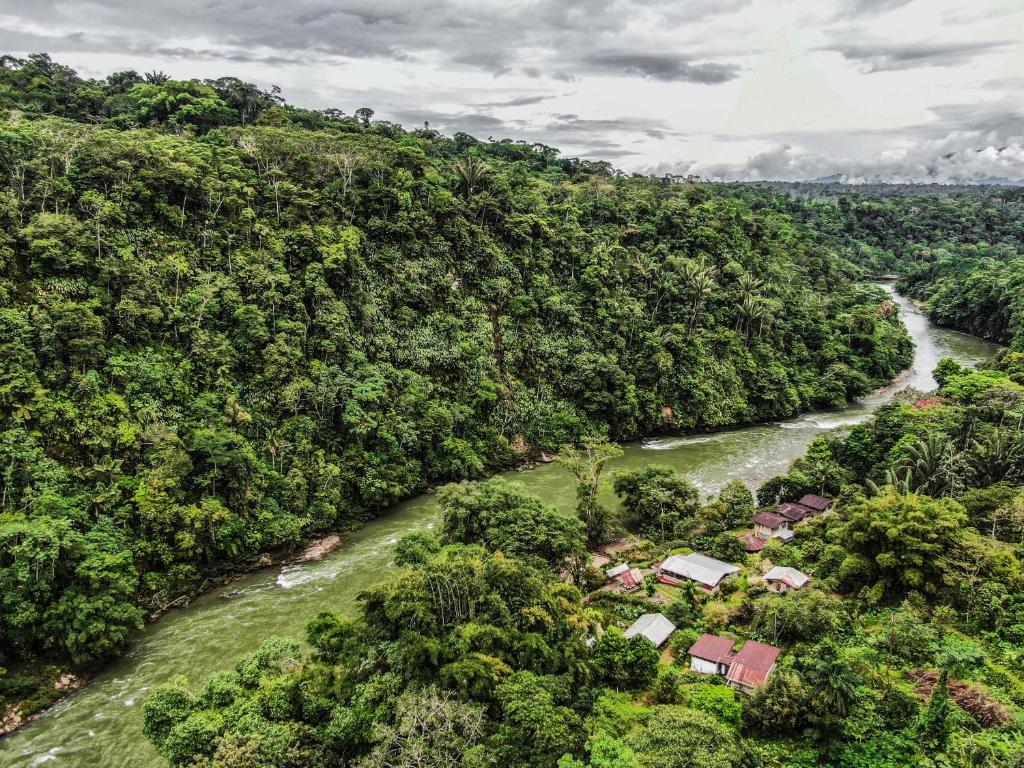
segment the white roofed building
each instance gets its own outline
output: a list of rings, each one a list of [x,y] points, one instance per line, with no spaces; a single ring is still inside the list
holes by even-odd
[[[608,579],[613,579],[631,570],[628,561],[607,569],[605,572]]]
[[[723,579],[742,570],[738,566],[699,554],[694,553],[687,555],[674,555],[667,558],[662,562],[658,570],[658,579],[666,583],[677,584],[685,580],[690,580],[695,582],[702,588],[710,592],[716,592]]]
[[[641,635],[648,639],[656,648],[660,648],[675,630],[675,625],[666,617],[660,613],[650,613],[642,616],[627,629],[624,634],[628,638]]]
[[[810,580],[810,576],[794,568],[788,567],[775,566],[768,571],[764,576],[765,583],[769,590],[777,592],[784,592],[790,589],[800,589],[807,585]]]

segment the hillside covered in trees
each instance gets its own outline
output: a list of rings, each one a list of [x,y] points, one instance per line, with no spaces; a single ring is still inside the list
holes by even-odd
[[[736,188],[756,209],[765,208],[782,212],[816,233],[818,242],[871,272],[903,275],[899,290],[923,302],[930,319],[938,323],[1024,350],[1024,259],[1020,256],[1024,235],[1024,189],[1017,187],[960,187],[885,185],[858,187],[846,185],[795,184],[746,186]],[[791,193],[792,197],[780,197],[776,188]]]
[[[325,611],[308,625],[309,654],[292,641],[270,637],[258,651],[201,683],[179,680],[158,688],[146,704],[146,732],[170,765],[261,768],[303,766],[378,768],[419,765],[479,768],[504,765],[569,768],[1009,768],[1024,765],[1024,570],[1021,563],[1024,538],[1024,378],[1018,355],[1009,355],[997,370],[969,371],[946,359],[935,372],[942,386],[936,397],[910,392],[846,434],[816,440],[788,473],[764,483],[756,497],[764,512],[813,492],[838,498],[834,508],[796,527],[792,542],[773,541],[749,556],[731,529],[749,520],[756,503],[743,484],[733,483],[705,505],[690,482],[667,468],[652,467],[618,475],[614,481],[637,545],[620,555],[639,567],[691,548],[740,564],[741,572],[711,594],[690,584],[666,585],[649,576],[637,592],[592,591],[604,578],[577,568],[584,538],[583,527],[502,478],[448,487],[440,495],[444,523],[437,532],[411,534],[398,544],[402,575],[362,594],[356,617]],[[701,633],[713,633],[728,646],[754,641],[777,647],[782,653],[766,682],[750,696],[691,668],[688,656]],[[650,611],[660,611],[676,629],[660,654],[642,634],[629,638],[621,630]],[[772,566],[794,567],[812,576],[809,584],[781,595],[769,587]]]
[[[755,208],[728,190],[615,174],[607,165],[562,158],[550,147],[436,134],[372,120],[372,110],[314,112],[290,107],[277,96],[231,78],[202,82],[124,72],[93,82],[39,54],[24,61],[4,58],[0,72],[0,651],[12,673],[0,679],[0,693],[8,702],[25,698],[23,670],[51,662],[89,667],[119,652],[143,618],[227,570],[249,566],[318,532],[351,526],[393,502],[435,484],[482,476],[599,432],[615,439],[776,419],[855,398],[893,377],[909,360],[910,341],[880,291],[853,284],[858,271],[784,212]]]

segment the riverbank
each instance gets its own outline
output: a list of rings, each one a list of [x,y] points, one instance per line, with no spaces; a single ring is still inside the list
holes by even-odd
[[[30,768],[42,757],[50,768],[105,768],[128,764],[145,768],[162,768],[164,764],[142,735],[141,705],[150,689],[180,674],[198,681],[254,650],[267,635],[302,637],[306,622],[322,610],[357,611],[356,595],[394,573],[391,563],[394,543],[406,534],[435,527],[440,516],[434,495],[428,494],[405,500],[345,535],[344,545],[317,562],[291,566],[286,586],[278,583],[279,568],[260,568],[233,582],[229,595],[220,590],[196,597],[187,607],[171,611],[136,636],[128,653],[113,662],[87,685],[14,734],[0,741],[0,767]],[[831,411],[807,413],[784,422],[744,426],[718,432],[651,439],[624,445],[624,456],[609,464],[608,471],[636,469],[656,462],[682,471],[704,493],[711,493],[735,478],[753,488],[786,469],[814,438],[833,429],[863,421],[903,385],[925,390],[935,387],[930,372],[941,357],[950,357],[967,366],[990,358],[997,348],[980,340],[934,327],[904,297],[894,297],[917,347],[914,363],[899,379],[855,404]],[[544,502],[571,514],[575,504],[575,485],[558,463],[538,465],[529,472],[509,471],[503,474],[522,482]],[[614,504],[609,491],[603,501]]]
[[[7,671],[7,676],[15,676],[31,682],[26,682],[23,697],[5,705],[0,715],[0,740],[38,719],[69,696],[84,686],[95,676],[96,670],[56,664],[47,664],[40,667],[13,668]],[[250,564],[236,567],[217,575],[206,578],[194,588],[164,603],[159,602],[158,596],[152,596],[145,620],[146,624],[155,623],[170,611],[187,608],[193,600],[205,595],[215,595],[249,576],[256,571],[274,567],[316,562],[332,554],[345,544],[346,535],[349,531],[326,534],[306,541],[300,550],[284,550],[274,553],[263,553]]]

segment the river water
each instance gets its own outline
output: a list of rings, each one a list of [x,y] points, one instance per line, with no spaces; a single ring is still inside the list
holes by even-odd
[[[66,768],[158,768],[164,765],[142,734],[142,704],[151,689],[176,675],[185,675],[195,684],[216,670],[229,667],[238,656],[253,650],[271,633],[302,638],[305,622],[322,610],[353,610],[355,594],[392,573],[391,550],[397,539],[410,532],[435,526],[439,510],[429,494],[403,502],[351,535],[344,547],[321,562],[261,570],[223,590],[203,596],[184,609],[171,612],[138,633],[128,653],[85,687],[18,732],[0,742],[0,766]],[[652,439],[624,446],[625,454],[608,466],[612,470],[637,467],[656,462],[677,468],[708,494],[732,479],[739,478],[753,488],[786,468],[818,434],[861,421],[905,386],[928,391],[936,386],[930,372],[942,356],[973,365],[991,358],[997,347],[980,339],[933,326],[907,299],[894,295],[916,347],[914,366],[893,386],[847,408],[809,414],[785,422],[742,428],[706,435]],[[566,473],[554,464],[527,471],[507,473],[549,503],[570,511],[575,502],[574,485]]]

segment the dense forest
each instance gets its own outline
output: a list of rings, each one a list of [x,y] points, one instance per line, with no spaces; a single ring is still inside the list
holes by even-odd
[[[813,491],[839,499],[835,508],[797,527],[792,543],[773,542],[749,557],[731,530],[749,520],[756,501],[742,484],[732,484],[703,506],[693,485],[667,468],[650,467],[616,476],[626,524],[640,539],[625,557],[640,566],[692,548],[742,564],[742,573],[715,594],[647,579],[642,592],[590,591],[604,579],[577,566],[584,546],[584,527],[503,479],[450,486],[442,491],[443,525],[438,533],[413,533],[397,545],[403,575],[362,594],[357,617],[325,612],[307,626],[308,655],[293,641],[270,637],[258,651],[194,688],[182,679],[159,688],[146,703],[146,732],[172,765],[262,768],[293,766],[557,766],[561,768],[815,768],[919,768],[923,767],[1006,768],[1024,765],[1024,492],[1024,363],[1013,353],[995,370],[969,371],[946,359],[935,372],[942,386],[935,397],[909,392],[845,435],[816,440],[786,475],[771,479],[758,491],[757,503],[769,509]],[[687,651],[702,632],[777,645],[783,653],[766,683],[750,697],[689,667]],[[663,654],[641,635],[627,638],[620,629],[651,610],[659,610],[677,626]],[[768,590],[765,575],[773,564],[812,573],[811,586],[783,595]]]
[[[860,270],[782,209],[752,204],[728,189],[614,173],[606,164],[564,158],[547,146],[446,136],[374,120],[371,109],[308,111],[232,77],[202,82],[125,72],[90,81],[43,55],[0,60],[0,618],[0,698],[32,712],[56,695],[50,679],[33,688],[32,673],[95,665],[118,653],[144,617],[214,582],[218,575],[266,561],[317,533],[352,526],[396,500],[437,484],[485,475],[599,433],[615,439],[776,419],[848,401],[891,379],[910,359],[910,341],[881,290],[855,284]],[[575,627],[573,612],[534,566],[506,565],[478,553],[464,555],[473,574],[508,567]]]
[[[1024,241],[1024,190],[1020,187],[957,187],[942,191],[942,187],[858,187],[802,184],[736,187],[757,211],[763,208],[785,213],[815,234],[818,242],[873,273],[903,275],[899,290],[923,302],[929,317],[935,322],[1024,350],[1024,260],[1021,256],[1021,245]],[[789,192],[791,197],[779,197],[776,188]]]
[[[1024,362],[1020,325],[1024,196],[1016,189],[808,195],[762,186],[709,184],[627,175],[541,145],[400,128],[365,109],[309,111],[232,77],[200,82],[126,71],[92,81],[40,55],[0,61],[0,467],[0,703],[30,712],[51,702],[60,670],[90,670],[120,652],[145,617],[235,571],[268,561],[320,533],[354,526],[399,499],[436,486],[443,524],[397,544],[398,576],[362,593],[354,616],[327,610],[308,624],[306,646],[278,637],[207,681],[177,680],[154,691],[145,705],[145,732],[170,765],[227,768],[383,768],[390,766],[613,768],[1024,767]],[[911,359],[910,341],[885,293],[857,282],[865,272],[895,272],[936,321],[1013,344],[988,371],[969,371],[943,360],[937,394],[909,393],[848,432],[815,441],[790,470],[752,493],[736,481],[710,499],[666,466],[605,474],[617,440],[772,420],[849,401],[892,379]],[[742,567],[715,593],[646,580],[628,595],[608,588],[590,550],[624,531],[634,547],[621,555],[646,571],[669,555],[700,552]],[[687,651],[703,632],[781,647],[778,667],[752,696],[690,670]],[[552,455],[578,480],[576,517],[549,508],[518,485],[488,474]],[[754,515],[811,493],[838,500],[832,509],[751,555],[738,537]],[[677,628],[663,650],[622,631],[654,609]],[[764,575],[775,565],[810,573],[811,586],[783,595],[770,591]],[[601,505],[597,491],[611,485],[622,503],[616,512]]]

